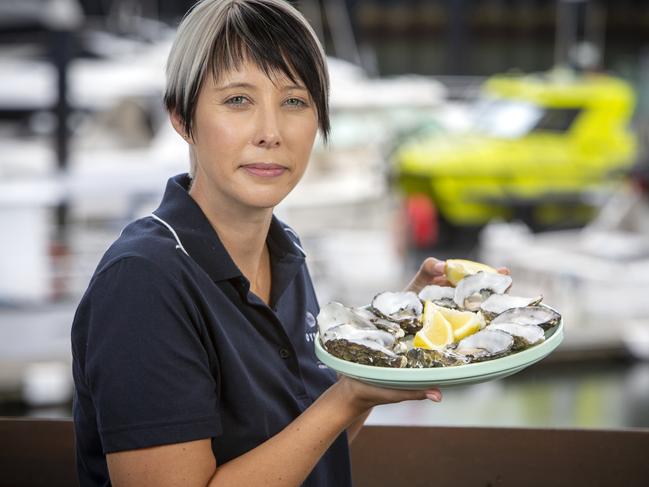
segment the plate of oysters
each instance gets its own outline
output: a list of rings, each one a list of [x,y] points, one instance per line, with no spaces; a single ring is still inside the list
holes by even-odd
[[[446,275],[451,286],[428,285],[419,292],[383,292],[376,295],[369,306],[355,308],[336,302],[330,302],[322,308],[317,318],[318,332],[315,342],[315,354],[325,365],[341,374],[378,386],[402,389],[425,389],[435,386],[449,386],[479,383],[509,376],[539,361],[556,349],[563,339],[563,323],[561,314],[543,302],[542,296],[523,297],[511,294],[512,278],[484,264],[458,259],[446,260]]]

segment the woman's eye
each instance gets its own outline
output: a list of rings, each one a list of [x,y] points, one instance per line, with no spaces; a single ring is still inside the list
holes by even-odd
[[[301,100],[297,98],[291,98],[285,101],[287,105],[297,107],[306,106],[306,103]]]
[[[247,99],[243,96],[234,96],[226,101],[226,104],[235,105],[243,105],[246,100]]]

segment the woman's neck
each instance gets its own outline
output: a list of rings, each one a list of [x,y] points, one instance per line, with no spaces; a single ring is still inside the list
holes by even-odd
[[[269,299],[271,278],[270,257],[266,244],[266,240],[272,218],[272,208],[261,209],[223,204],[213,194],[210,199],[206,192],[198,190],[193,185],[189,193],[201,208],[234,262],[244,275],[250,281],[251,290],[267,303]]]

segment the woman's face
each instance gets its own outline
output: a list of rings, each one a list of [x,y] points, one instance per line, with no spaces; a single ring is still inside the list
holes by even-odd
[[[195,114],[193,143],[196,159],[196,170],[191,192],[195,200],[206,199],[211,203],[222,205],[230,204],[252,208],[271,208],[278,204],[296,185],[305,171],[318,127],[317,111],[306,89],[299,81],[297,86],[281,73],[271,79],[253,63],[246,60],[239,69],[225,74],[217,81],[208,75],[200,90]],[[180,127],[172,116],[176,129]]]

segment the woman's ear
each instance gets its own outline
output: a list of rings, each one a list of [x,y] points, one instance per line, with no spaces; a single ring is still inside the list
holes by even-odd
[[[189,143],[192,143],[193,141],[192,137],[185,131],[184,125],[180,117],[176,111],[172,110],[169,114],[171,123],[176,132],[184,139]]]

